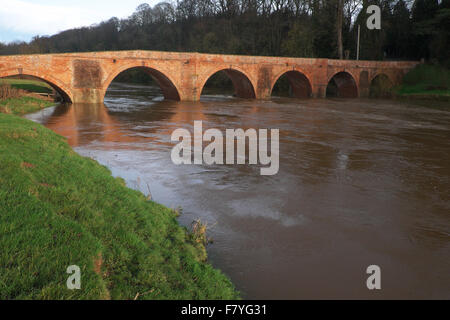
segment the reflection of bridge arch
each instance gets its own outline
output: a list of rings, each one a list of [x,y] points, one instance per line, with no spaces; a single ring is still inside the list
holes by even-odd
[[[155,68],[147,66],[140,65],[133,63],[122,66],[110,74],[104,83],[103,88],[104,88],[103,97],[104,97],[108,88],[113,80],[120,74],[128,70],[135,69],[140,69],[146,72],[157,82],[161,89],[163,93],[165,99],[170,100],[174,100],[179,101],[180,97],[179,90],[175,84],[175,83],[170,77],[168,72],[161,71]]]
[[[236,96],[241,98],[250,99],[254,99],[256,98],[254,82],[251,78],[246,72],[239,68],[234,67],[228,68],[217,68],[212,71],[206,73],[199,82],[200,85],[197,87],[197,91],[198,99],[199,100],[206,83],[212,76],[220,72],[224,72],[228,77],[232,81]]]
[[[310,98],[312,94],[312,88],[310,76],[304,72],[300,70],[294,69],[287,69],[277,74],[273,79],[271,85],[271,94],[277,82],[282,76],[286,75],[292,89],[293,96],[297,98]]]
[[[64,101],[69,103],[73,101],[73,97],[69,88],[61,81],[51,76],[46,74],[44,75],[33,71],[28,69],[21,69],[20,71],[16,68],[12,69],[6,70],[0,70],[0,78],[18,76],[30,76],[38,79],[48,84],[61,96]]]
[[[196,120],[207,120],[208,116],[204,111],[205,106],[202,102],[196,103],[181,103],[170,101],[159,101],[152,105],[152,109],[161,110],[161,108],[171,112],[156,112],[156,116],[146,108],[138,109],[133,112],[111,112],[105,104],[86,104],[82,103],[58,105],[45,120],[45,126],[55,132],[66,137],[69,144],[73,147],[89,144],[94,141],[103,141],[102,149],[127,149],[131,143],[136,148],[146,150],[150,143],[158,145],[173,146],[172,142],[161,141],[159,137],[168,136],[179,126],[183,124],[189,124]],[[159,122],[157,126],[147,126],[141,129],[132,129],[141,131],[146,134],[129,134],[128,130],[123,130],[123,122],[137,123],[149,120]]]
[[[358,87],[355,76],[351,72],[345,71],[339,71],[331,76],[328,80],[327,91],[326,96],[335,96],[341,98],[358,98]]]
[[[66,137],[69,144],[73,147],[79,146],[94,141],[100,141],[105,142],[104,149],[113,146],[109,143],[115,143],[113,148],[119,148],[118,143],[134,143],[142,141],[141,137],[131,136],[123,133],[120,129],[121,123],[115,116],[110,114],[107,107],[103,104],[93,104],[78,103],[70,105],[60,105],[56,107],[45,123],[46,127],[59,134]],[[89,129],[89,134],[84,134],[80,135],[80,128],[92,126],[90,124],[96,124]],[[50,117],[54,120],[49,121]]]

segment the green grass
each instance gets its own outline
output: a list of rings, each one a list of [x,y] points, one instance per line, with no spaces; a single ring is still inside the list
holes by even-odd
[[[48,101],[33,97],[23,96],[16,98],[11,98],[0,100],[0,112],[5,113],[11,113],[17,115],[22,115],[27,113],[34,112],[39,110],[56,104],[52,101]]]
[[[64,138],[39,124],[13,115],[0,113],[0,299],[133,299],[137,296],[141,299],[227,299],[239,297],[230,280],[206,261],[206,251],[203,245],[197,241],[194,235],[178,224],[175,211],[146,199],[143,194],[126,187],[122,179],[112,177],[110,171],[93,160],[82,157],[71,149]],[[78,265],[81,269],[81,290],[68,290],[65,284],[69,275],[65,272],[69,265]]]
[[[400,87],[395,88],[395,93],[401,97],[412,97],[428,99],[439,99],[450,100],[450,71],[444,67],[433,65],[421,64],[406,74]]]
[[[6,79],[0,79],[0,84],[4,83],[9,85],[14,88],[39,93],[52,93],[52,88],[46,83],[41,81],[35,80],[19,79],[15,79],[10,78]]]
[[[433,88],[425,84],[417,84],[415,85],[405,85],[400,88],[397,92],[398,92],[402,94],[420,94],[424,93],[427,94],[446,95],[450,94],[450,90],[439,89]]]

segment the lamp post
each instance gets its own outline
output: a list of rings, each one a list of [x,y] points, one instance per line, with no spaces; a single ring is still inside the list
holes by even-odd
[[[358,31],[357,46],[357,55],[356,60],[359,60],[360,44],[360,25],[358,25]]]

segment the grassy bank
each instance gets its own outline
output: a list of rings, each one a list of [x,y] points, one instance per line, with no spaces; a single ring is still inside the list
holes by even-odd
[[[426,99],[448,101],[450,101],[450,71],[446,68],[440,66],[434,65],[421,64],[406,74],[403,80],[402,85],[394,89],[394,92],[397,97],[403,98]]]
[[[46,93],[48,94],[53,92],[52,88],[46,83],[42,81],[34,80],[23,79],[3,78],[4,79],[0,79],[0,85],[4,84],[8,84],[9,85],[13,88],[27,91],[31,92],[42,93]]]
[[[34,80],[18,79],[0,79],[0,112],[2,113],[20,115],[37,111],[46,107],[54,105],[56,103],[51,99],[42,97],[37,94],[42,93],[49,94],[53,90],[44,82]]]
[[[203,235],[189,232],[178,224],[174,211],[149,200],[142,194],[126,187],[123,180],[111,176],[110,171],[93,160],[79,156],[69,147],[64,138],[36,123],[13,115],[0,114],[0,299],[236,299],[238,295],[229,279],[207,262]],[[67,290],[66,282],[69,275],[65,272],[70,264],[81,267],[81,290]]]
[[[20,96],[22,97],[11,98],[0,100],[0,112],[2,113],[20,115],[37,111],[50,106],[55,105],[55,102],[41,99],[40,98],[25,96]]]

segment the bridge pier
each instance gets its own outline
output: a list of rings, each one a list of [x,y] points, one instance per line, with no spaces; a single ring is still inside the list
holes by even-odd
[[[78,88],[72,90],[72,95],[73,99],[72,103],[89,103],[87,104],[94,103],[92,104],[99,103],[103,103],[103,101],[105,93],[102,89]]]
[[[258,88],[255,93],[256,97],[256,99],[261,100],[269,100],[271,97],[271,88],[266,87],[264,88]]]
[[[313,89],[312,96],[314,98],[326,98],[326,92],[327,84],[316,84]]]
[[[359,88],[358,93],[360,98],[365,98],[369,97],[370,92],[370,88],[369,75],[368,71],[361,71],[359,77]]]

